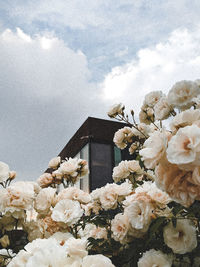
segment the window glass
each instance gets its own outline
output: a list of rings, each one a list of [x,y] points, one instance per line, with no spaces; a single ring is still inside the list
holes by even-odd
[[[114,165],[116,166],[120,163],[122,159],[121,155],[121,151],[118,147],[114,146]]]
[[[111,183],[113,182],[112,177],[112,169],[113,163],[112,165],[113,159],[113,146],[109,144],[93,143],[91,143],[91,168],[90,172],[91,178],[91,190],[104,186],[107,183]]]

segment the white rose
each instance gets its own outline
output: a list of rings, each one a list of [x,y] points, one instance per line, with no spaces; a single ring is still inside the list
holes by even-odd
[[[87,244],[87,239],[75,239],[74,237],[70,237],[65,244],[65,247],[67,252],[70,257],[77,258],[82,258],[88,255],[88,251],[86,250]]]
[[[37,186],[35,183],[29,182],[24,182],[20,181],[12,184],[5,189],[1,189],[0,200],[0,211],[3,213],[10,212],[14,214],[15,211],[20,211],[27,210],[32,208],[34,198],[35,198],[38,184]]]
[[[6,163],[2,162],[0,162],[0,183],[4,182],[5,181],[9,178],[9,171],[10,173],[9,167]]]
[[[117,214],[111,222],[111,226],[112,236],[116,241],[119,241],[123,243],[124,240],[127,234],[129,227],[129,220],[127,215],[119,213],[120,214]]]
[[[43,214],[47,214],[49,211],[52,205],[54,205],[55,201],[56,193],[56,189],[55,189],[48,187],[49,188],[45,188],[40,191],[35,200],[35,208],[39,213]]]
[[[25,250],[21,250],[12,260],[9,264],[8,266],[10,267],[14,267],[18,266],[23,267],[44,266],[61,267],[65,266],[68,267],[73,266],[68,264],[68,259],[66,251],[64,247],[59,245],[57,241],[54,239],[37,239],[30,243],[29,243],[25,246]]]
[[[107,113],[108,116],[112,118],[116,117],[118,114],[122,114],[125,107],[124,106],[122,103],[117,103],[119,104],[114,104],[114,105],[110,107],[109,111]]]
[[[77,176],[78,174],[77,170],[79,167],[78,163],[78,159],[77,158],[71,159],[73,158],[69,158],[69,159],[61,164],[58,170],[60,172],[63,174],[70,175],[73,177]]]
[[[77,222],[83,214],[83,210],[82,210],[78,201],[68,200],[70,199],[66,199],[59,201],[54,208],[51,216],[53,220],[59,222],[63,222],[69,225],[70,226]]]
[[[63,199],[67,199],[76,200],[80,202],[81,203],[82,203],[86,204],[90,202],[92,198],[91,197],[89,193],[85,192],[84,191],[79,189],[76,187],[69,187],[59,192],[58,197],[57,196],[58,201]]]
[[[132,174],[132,173],[137,175],[142,173],[142,171],[138,161],[133,160],[129,161],[125,160],[126,161],[121,161],[118,166],[114,167],[113,172],[113,180],[116,182],[118,182],[123,179],[128,178],[129,175]]]
[[[151,107],[154,107],[155,105],[160,99],[163,95],[162,91],[153,91],[149,93],[145,96],[144,105]]]
[[[117,185],[116,189],[115,189],[118,195],[118,196],[123,197],[124,197],[130,194],[131,192],[132,194],[132,183],[126,181],[126,182],[123,183],[119,185]]]
[[[125,160],[126,161],[121,161],[118,166],[114,167],[113,170],[113,180],[116,182],[118,182],[123,179],[127,178],[130,174],[130,172],[128,168],[127,161]]]
[[[133,132],[131,128],[129,127],[125,127],[121,129],[120,129],[116,132],[114,136],[113,141],[116,145],[118,148],[122,149],[126,148],[127,144],[130,142],[132,142]]]
[[[159,205],[164,206],[168,204],[171,200],[171,199],[167,193],[165,192],[164,192],[157,187],[155,182],[152,183],[151,181],[144,181],[144,183],[140,186],[135,189],[135,194],[141,193],[145,192],[146,193],[151,197],[152,201],[156,202]]]
[[[132,128],[132,133],[133,131],[134,136],[136,136],[140,138],[144,138],[144,137],[149,135],[149,134],[154,131],[152,131],[152,127],[151,126],[144,123],[139,123],[137,126],[137,130],[136,128]]]
[[[195,83],[191,81],[182,80],[184,81],[177,82],[168,93],[168,100],[170,104],[171,105],[182,110],[184,110],[191,107],[193,104],[193,98],[199,94],[199,88],[196,83]]]
[[[144,146],[144,148],[140,150],[139,154],[142,156],[142,160],[143,160],[146,167],[147,168],[153,169],[157,165],[164,155],[166,151],[168,141],[167,136],[165,132],[155,131],[157,132],[152,133],[149,138],[145,141],[143,148]]]
[[[154,121],[154,112],[153,108],[143,105],[141,108],[141,111],[139,113],[139,119],[141,123],[150,124]]]
[[[154,250],[155,249],[151,249],[143,254],[143,256],[139,259],[138,263],[138,267],[154,267],[152,266],[159,267],[171,267],[172,265],[172,258],[165,254],[160,251]]]
[[[57,157],[55,157],[50,160],[48,164],[48,167],[51,168],[56,169],[59,165],[61,161],[61,157],[59,156]]]
[[[133,201],[129,206],[124,209],[124,214],[126,214],[128,216],[130,224],[134,229],[141,230],[142,232],[146,232],[148,229],[151,219],[153,208],[151,204],[147,202],[140,200],[136,201]]]
[[[200,165],[200,128],[195,125],[190,125],[192,126],[187,126],[183,128],[179,129],[175,136],[173,136],[169,142],[167,150],[167,157],[169,162],[175,164],[179,165],[182,169],[190,169],[194,167],[192,166],[199,165]]]
[[[43,174],[38,178],[37,183],[42,187],[46,187],[52,183],[53,181],[53,179],[52,174],[48,173],[45,173]]]
[[[172,223],[171,221],[167,226],[165,226],[163,231],[164,241],[168,247],[172,249],[174,253],[183,254],[190,252],[197,246],[197,242],[196,229],[194,225],[189,221],[191,220],[183,219],[178,219],[175,228]]]
[[[60,245],[64,245],[67,240],[72,237],[73,237],[72,234],[71,234],[68,232],[57,232],[55,233],[48,238],[54,238]]]
[[[95,254],[97,255],[89,255],[83,258],[82,267],[90,267],[88,266],[93,267],[116,267],[112,264],[111,260],[103,255],[99,254]]]
[[[170,112],[173,110],[171,106],[169,105],[168,100],[166,97],[162,97],[157,103],[154,107],[154,111],[155,119],[158,120],[162,120],[166,119],[170,116]]]
[[[102,206],[102,208],[106,210],[111,209],[115,209],[117,206],[118,194],[117,189],[117,185],[115,184],[108,184],[102,189],[100,197],[100,202]]]
[[[196,109],[197,110],[186,110],[180,113],[175,116],[170,124],[170,127],[174,134],[175,133],[176,133],[179,128],[182,128],[186,126],[191,125],[195,122],[199,121],[200,119],[200,110]]]

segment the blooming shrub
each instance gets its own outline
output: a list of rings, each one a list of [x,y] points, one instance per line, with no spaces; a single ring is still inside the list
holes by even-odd
[[[124,121],[127,125],[116,132],[113,140],[119,149],[128,149],[132,156],[132,160],[125,160],[113,169],[113,182],[95,190],[89,194],[73,186],[80,179],[88,172],[88,166],[86,160],[69,158],[61,161],[60,157],[53,158],[49,163],[52,173],[46,173],[40,176],[37,182],[12,182],[16,174],[10,171],[7,164],[0,162],[0,183],[2,187],[0,191],[0,266],[28,266],[53,266],[96,267],[123,266],[127,263],[131,266],[148,267],[157,266],[161,267],[180,266],[200,267],[200,109],[200,87],[198,81],[182,81],[175,84],[166,96],[160,91],[155,91],[146,95],[137,122],[132,109],[129,116],[125,111],[125,107],[122,103],[114,105],[109,111],[107,115],[120,121]],[[62,183],[63,189],[59,191],[58,188]],[[169,118],[170,123],[164,123]]]

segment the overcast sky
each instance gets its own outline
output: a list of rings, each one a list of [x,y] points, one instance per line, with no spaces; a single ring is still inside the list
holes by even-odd
[[[196,79],[200,77],[200,0],[68,0],[0,0],[0,107],[1,111],[0,122],[0,160],[8,163],[11,169],[17,171],[19,180],[35,180],[46,168],[49,160],[57,155],[88,116],[106,118],[106,111],[111,104],[121,102],[138,111],[145,94],[152,90],[162,90],[167,92],[175,82],[184,79]]]

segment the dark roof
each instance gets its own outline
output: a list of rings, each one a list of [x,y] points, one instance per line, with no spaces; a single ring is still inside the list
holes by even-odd
[[[74,157],[89,141],[90,140],[94,142],[107,143],[113,143],[113,137],[115,133],[118,129],[122,128],[127,125],[126,124],[119,122],[91,117],[88,117],[86,120],[72,137],[60,153],[59,155],[63,159],[67,157]]]

